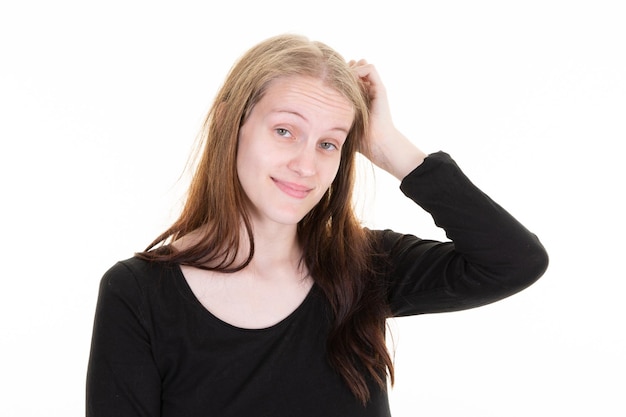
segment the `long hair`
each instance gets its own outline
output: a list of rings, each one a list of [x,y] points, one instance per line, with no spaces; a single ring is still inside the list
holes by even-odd
[[[267,39],[249,50],[232,67],[207,116],[202,131],[203,146],[201,156],[192,179],[185,204],[179,218],[137,256],[149,260],[173,262],[221,272],[235,272],[246,267],[254,256],[254,240],[244,192],[239,182],[236,170],[237,143],[240,128],[254,106],[262,97],[271,81],[284,76],[311,76],[320,79],[347,98],[352,103],[355,113],[353,124],[342,148],[340,165],[335,179],[321,200],[298,224],[298,238],[303,250],[303,261],[316,284],[323,292],[331,308],[332,326],[327,345],[329,361],[361,402],[365,403],[371,398],[367,380],[373,381],[386,390],[387,374],[393,384],[393,365],[385,343],[385,321],[389,314],[382,285],[373,272],[374,243],[355,215],[352,200],[355,177],[355,158],[357,150],[363,150],[369,120],[368,101],[364,89],[341,55],[323,43],[310,41],[298,35],[281,35]],[[198,230],[201,236],[193,244],[180,250],[173,249],[167,244]],[[242,258],[241,246],[242,226],[248,240],[247,255]],[[166,245],[170,250],[156,250]]]

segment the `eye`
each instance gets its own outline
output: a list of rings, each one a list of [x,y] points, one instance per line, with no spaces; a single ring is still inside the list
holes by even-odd
[[[336,145],[330,142],[322,142],[321,144],[320,142],[320,147],[325,150],[336,150],[338,149]]]
[[[291,137],[291,135],[290,131],[284,128],[277,128],[275,130],[278,135],[284,137]]]

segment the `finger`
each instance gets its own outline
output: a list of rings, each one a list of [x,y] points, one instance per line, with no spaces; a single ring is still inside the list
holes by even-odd
[[[354,67],[368,65],[367,61],[365,59],[361,59],[357,61],[355,60],[351,60],[347,63],[350,67]]]
[[[352,68],[356,71],[358,76],[362,78],[368,78],[373,74],[375,74],[375,68],[372,64],[362,63],[363,64],[358,64]]]

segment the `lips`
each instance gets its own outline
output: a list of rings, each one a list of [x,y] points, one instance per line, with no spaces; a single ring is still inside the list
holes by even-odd
[[[278,180],[275,178],[271,178],[274,182],[281,191],[291,197],[299,199],[302,199],[308,196],[312,188],[300,184],[294,183]]]

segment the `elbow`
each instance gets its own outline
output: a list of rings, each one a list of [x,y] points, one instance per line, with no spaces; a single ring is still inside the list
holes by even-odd
[[[512,275],[514,278],[512,283],[516,291],[520,291],[531,285],[544,275],[549,265],[549,256],[546,250],[538,240],[533,244],[528,246],[526,251],[523,251],[523,255],[518,259],[516,270]]]
[[[549,256],[547,252],[543,246],[539,244],[537,249],[533,253],[532,257],[529,258],[528,262],[530,266],[529,269],[529,275],[531,275],[533,282],[537,280],[542,276],[543,276],[547,269],[549,264]]]

